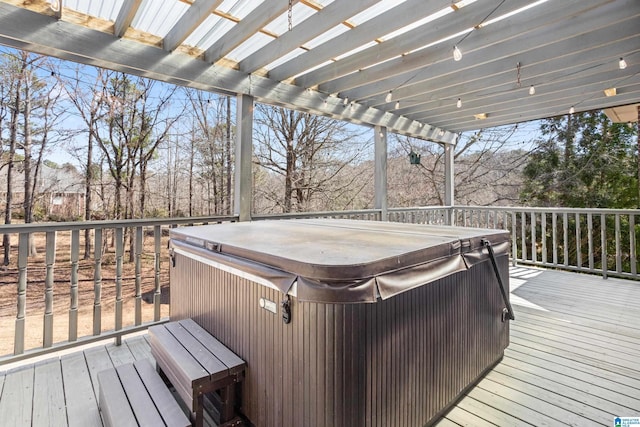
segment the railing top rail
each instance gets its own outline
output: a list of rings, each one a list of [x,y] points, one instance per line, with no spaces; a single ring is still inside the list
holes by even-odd
[[[127,227],[188,224],[234,221],[238,221],[238,216],[203,216],[201,217],[169,218],[135,219],[66,222],[51,222],[24,224],[4,224],[0,225],[0,234],[27,233],[43,232],[61,230],[74,230],[97,229]]]
[[[503,212],[507,211],[520,213],[521,212],[552,213],[606,214],[640,215],[640,209],[616,209],[594,208],[577,208],[555,207],[525,207],[503,206],[483,206],[461,205],[455,205],[453,206],[438,206],[418,207],[396,208],[388,208],[389,212],[429,211],[446,209],[467,210],[477,210]]]
[[[365,209],[363,210],[335,211],[322,211],[318,212],[296,213],[275,214],[261,215],[252,215],[253,220],[285,219],[298,219],[318,217],[347,216],[381,214],[381,209]]]

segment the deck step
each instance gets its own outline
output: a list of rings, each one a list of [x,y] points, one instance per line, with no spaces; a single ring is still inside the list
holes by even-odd
[[[99,404],[105,426],[123,427],[130,426],[145,426],[154,427],[158,426],[177,427],[191,426],[190,422],[169,390],[148,359],[142,359],[135,362],[122,365],[98,373],[98,379],[100,390]]]

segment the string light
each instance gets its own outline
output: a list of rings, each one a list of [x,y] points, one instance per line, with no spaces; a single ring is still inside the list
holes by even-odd
[[[618,64],[619,65],[619,69],[623,70],[624,69],[627,67],[627,64],[625,60],[621,57]]]
[[[355,110],[355,104],[353,103],[351,103],[350,108],[351,112],[354,112]]]
[[[349,98],[347,97],[345,97],[343,101],[343,105],[346,106],[348,104]]]
[[[529,95],[534,95],[536,92],[534,85],[531,85],[529,89]]]
[[[392,91],[389,91],[385,98],[385,102],[387,102],[387,103],[392,101]]]
[[[456,44],[453,49],[453,57],[455,61],[460,61],[462,58],[462,53]]]
[[[457,108],[461,108],[462,107],[462,103],[461,98],[458,98],[457,101],[456,106]]]
[[[569,110],[569,114],[571,115],[575,113],[575,109],[574,106],[571,106]]]
[[[400,103],[398,100],[395,105],[395,109],[399,109],[400,107]]]

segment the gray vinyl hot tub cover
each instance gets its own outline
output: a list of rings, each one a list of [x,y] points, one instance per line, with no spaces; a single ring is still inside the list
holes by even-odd
[[[171,229],[171,248],[198,256],[263,279],[272,284],[284,293],[289,293],[296,283],[295,297],[304,301],[335,303],[375,302],[464,270],[489,259],[488,251],[482,244],[482,239],[490,240],[497,257],[507,256],[509,248],[509,233],[505,231],[460,227],[420,225],[373,221],[326,219],[309,220],[276,220],[221,224]]]

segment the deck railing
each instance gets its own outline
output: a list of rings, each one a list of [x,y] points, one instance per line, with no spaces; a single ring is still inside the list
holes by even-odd
[[[100,221],[0,225],[0,234],[8,235],[12,244],[8,265],[4,265],[0,290],[0,300],[3,306],[0,320],[3,332],[0,338],[5,346],[10,346],[12,333],[13,349],[4,347],[0,354],[1,364],[113,336],[119,342],[121,336],[163,321],[161,309],[161,291],[168,267],[162,261],[167,255],[168,228],[182,225],[201,224],[237,220],[232,216],[138,220]],[[85,230],[90,232],[90,252],[84,253]],[[143,282],[146,283],[149,305],[143,311]],[[7,315],[12,306],[14,310],[13,323]],[[133,314],[129,324],[125,324],[125,314]],[[131,305],[130,313],[125,313],[125,304]],[[13,293],[15,304],[8,303]],[[42,329],[36,328],[41,319]],[[106,271],[109,277],[103,277]]]
[[[637,252],[637,242],[640,235],[640,222],[636,219],[640,214],[640,210],[556,208],[457,206],[450,207],[438,207],[389,209],[389,220],[394,221],[431,224],[451,224],[459,226],[504,229],[510,231],[512,244],[511,253],[512,263],[516,263],[598,274],[604,277],[613,276],[634,279],[638,279]]]
[[[168,229],[177,226],[238,221],[236,216],[217,216],[140,220],[101,221],[0,225],[0,235],[9,235],[11,242],[10,263],[0,269],[0,365],[51,352],[112,337],[119,343],[121,336],[167,320],[169,313],[168,299],[162,295],[162,288],[168,284]],[[353,211],[259,216],[253,219],[318,218],[382,219],[380,210]],[[88,229],[90,252],[85,258],[85,233]]]
[[[4,268],[0,285],[1,309],[0,342],[13,343],[13,348],[0,350],[0,365],[36,355],[111,337],[119,341],[122,335],[165,321],[169,313],[168,304],[162,304],[162,287],[168,285],[168,229],[175,226],[237,221],[237,216],[178,218],[146,220],[102,221],[16,225],[0,225],[0,233],[12,237],[12,263]],[[453,224],[458,226],[503,229],[510,231],[513,263],[517,263],[637,279],[638,275],[636,247],[640,225],[636,225],[637,210],[490,207],[450,206],[388,209],[388,221],[428,224]],[[361,210],[334,212],[254,216],[254,220],[304,218],[338,218],[382,220],[381,210]],[[91,250],[87,259],[84,255],[84,236],[87,229],[91,234]],[[39,245],[40,253],[35,256],[30,249]]]

